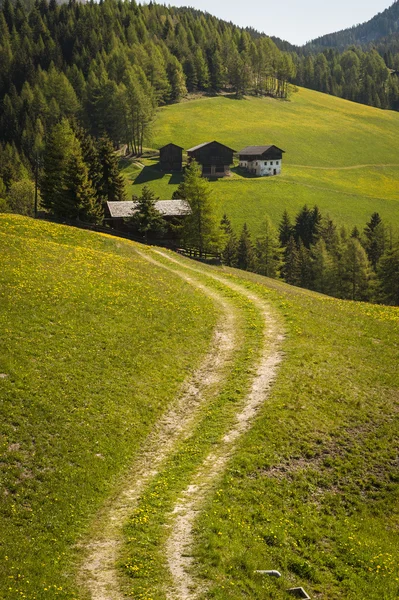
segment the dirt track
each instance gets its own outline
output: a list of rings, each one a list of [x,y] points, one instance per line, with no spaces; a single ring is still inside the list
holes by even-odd
[[[141,257],[157,266],[174,273],[210,297],[221,310],[221,315],[209,350],[201,365],[185,385],[176,401],[158,423],[119,489],[119,493],[106,504],[98,518],[94,533],[84,546],[86,558],[80,570],[79,583],[89,591],[92,600],[121,600],[125,598],[120,589],[116,565],[122,540],[122,528],[132,512],[146,487],[162,469],[163,464],[170,455],[180,439],[190,434],[194,427],[196,414],[206,398],[218,393],[223,383],[223,379],[235,349],[240,342],[237,335],[237,310],[232,303],[198,278],[198,274],[204,274],[203,268],[184,262],[185,269],[180,261],[163,252],[150,254],[138,252]],[[252,301],[264,319],[265,329],[262,357],[255,371],[250,392],[237,414],[231,429],[219,444],[216,451],[207,457],[181,496],[170,517],[170,533],[165,549],[165,553],[174,584],[168,592],[169,600],[185,600],[195,598],[196,584],[191,573],[192,560],[190,556],[193,543],[192,529],[195,518],[217,479],[222,474],[240,436],[248,430],[259,409],[265,401],[281,360],[280,347],[282,336],[279,325],[265,301],[243,287],[232,282],[215,271],[207,270],[207,274]],[[156,260],[156,254],[168,261],[169,265]]]

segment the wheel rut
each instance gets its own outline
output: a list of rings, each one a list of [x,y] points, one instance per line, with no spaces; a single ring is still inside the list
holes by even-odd
[[[216,450],[208,455],[181,496],[170,516],[170,533],[166,546],[166,555],[173,582],[167,593],[168,600],[193,600],[204,591],[195,579],[192,572],[194,564],[193,553],[194,542],[193,531],[195,521],[205,502],[207,497],[212,491],[217,481],[223,473],[240,437],[249,430],[257,414],[266,401],[275,378],[282,358],[281,343],[284,337],[278,322],[271,312],[268,303],[254,293],[216,274],[207,274],[245,296],[256,305],[263,317],[265,324],[262,355],[254,376],[250,390],[230,430],[223,438]],[[173,262],[182,263],[162,252],[156,252]],[[198,268],[185,266],[191,270],[199,272]]]
[[[79,574],[79,583],[89,592],[91,600],[122,600],[126,597],[121,590],[117,562],[123,541],[122,528],[134,510],[146,488],[158,474],[180,440],[191,434],[195,427],[195,421],[201,407],[209,396],[221,389],[226,372],[235,350],[240,344],[237,334],[237,310],[231,301],[196,277],[196,274],[209,277],[247,298],[256,306],[264,321],[264,337],[261,357],[254,369],[254,373],[249,392],[240,407],[229,430],[211,453],[206,457],[177,501],[168,519],[168,537],[164,551],[173,582],[167,591],[168,600],[193,600],[203,591],[193,575],[193,529],[196,518],[226,467],[240,438],[251,426],[254,419],[267,398],[282,358],[281,349],[282,331],[267,302],[250,290],[210,270],[205,271],[200,268],[184,263],[161,251],[152,251],[152,257],[149,253],[137,251],[142,258],[181,277],[185,281],[209,296],[221,309],[221,316],[213,336],[211,346],[201,365],[185,385],[176,402],[158,422],[120,487],[120,493],[110,500],[99,515],[97,527],[90,540],[83,546],[85,558]],[[157,255],[168,262],[168,264],[156,259]]]
[[[108,502],[98,517],[94,534],[83,547],[85,558],[79,573],[79,584],[88,591],[92,600],[122,600],[126,597],[120,590],[120,583],[116,566],[122,541],[122,529],[146,487],[162,468],[162,464],[172,452],[177,442],[191,431],[197,413],[208,393],[218,389],[223,379],[223,374],[232,356],[236,343],[236,313],[234,307],[220,294],[186,274],[153,259],[145,253],[137,251],[141,257],[159,267],[179,275],[182,279],[208,295],[221,309],[222,314],[214,333],[210,349],[200,366],[183,388],[176,402],[158,422],[122,484],[120,493]]]

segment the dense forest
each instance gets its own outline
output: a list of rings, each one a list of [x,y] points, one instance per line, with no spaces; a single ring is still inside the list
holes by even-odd
[[[133,152],[140,152],[144,142],[150,140],[151,126],[158,105],[178,101],[189,92],[227,89],[239,95],[252,91],[284,98],[288,92],[288,80],[294,76],[293,60],[289,54],[281,52],[268,37],[251,38],[249,33],[210,16],[190,10],[177,10],[155,5],[138,6],[135,2],[114,2],[109,0],[99,4],[82,4],[73,2],[60,6],[53,0],[38,0],[28,14],[18,0],[15,6],[8,0],[4,0],[0,17],[0,140],[11,147],[5,152],[18,162],[17,152],[25,166],[32,165],[52,127],[63,118],[76,121],[95,137],[108,136],[115,145],[126,143]]]

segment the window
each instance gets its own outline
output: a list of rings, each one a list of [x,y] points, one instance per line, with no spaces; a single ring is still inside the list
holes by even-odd
[[[264,166],[267,166],[267,162],[266,163],[265,161]]]
[[[271,161],[270,163],[271,167],[273,165],[273,161]]]

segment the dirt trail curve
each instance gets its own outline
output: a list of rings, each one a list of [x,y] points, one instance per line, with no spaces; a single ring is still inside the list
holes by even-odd
[[[115,567],[122,537],[122,527],[133,511],[146,486],[161,469],[163,463],[173,450],[177,442],[192,431],[197,413],[204,398],[220,389],[228,364],[239,341],[236,336],[236,310],[230,302],[212,288],[195,278],[195,273],[205,274],[201,268],[180,261],[161,251],[155,251],[173,266],[168,266],[145,253],[138,252],[143,258],[178,275],[183,279],[212,298],[222,309],[222,316],[216,329],[210,350],[203,363],[185,387],[176,403],[158,423],[122,486],[122,492],[105,507],[99,521],[96,534],[85,547],[87,556],[80,573],[80,582],[90,593],[92,600],[123,600],[124,596],[120,591],[117,571]],[[239,437],[249,429],[256,414],[265,401],[281,360],[280,348],[283,337],[278,323],[271,313],[267,302],[243,286],[234,283],[227,278],[209,270],[205,273],[249,299],[255,304],[265,321],[264,345],[261,359],[256,369],[250,390],[236,417],[231,429],[219,444],[216,450],[207,457],[182,495],[170,517],[170,533],[165,550],[167,560],[173,579],[173,585],[168,592],[168,600],[193,600],[196,596],[196,584],[191,573],[192,564],[193,526],[197,514],[230,458]],[[186,270],[192,271],[193,276],[188,275]]]
[[[254,293],[214,273],[208,273],[214,278],[250,299],[258,308],[265,321],[264,348],[250,390],[240,411],[236,416],[236,420],[232,427],[222,440],[216,451],[209,454],[180,498],[171,516],[171,530],[166,547],[167,558],[173,581],[173,585],[167,594],[168,600],[194,600],[201,589],[196,589],[196,583],[192,574],[193,559],[192,555],[194,522],[208,495],[223,472],[239,438],[251,427],[254,418],[266,400],[276,375],[282,356],[280,348],[283,337],[280,327],[271,313],[268,303]],[[164,253],[159,251],[157,252],[173,262],[179,262]],[[194,267],[190,268],[194,271],[199,271]]]
[[[123,600],[124,596],[120,591],[117,572],[115,567],[122,537],[122,527],[133,511],[140,496],[151,479],[155,477],[180,438],[190,432],[197,413],[207,391],[217,389],[223,378],[223,373],[232,356],[236,343],[236,314],[231,304],[218,293],[182,272],[162,264],[152,259],[144,253],[139,252],[140,256],[160,267],[177,274],[183,279],[212,298],[222,310],[222,315],[214,333],[210,350],[201,365],[184,387],[177,401],[159,421],[121,487],[121,493],[107,504],[99,516],[94,537],[84,547],[86,557],[79,574],[79,583],[90,592],[92,600]]]

